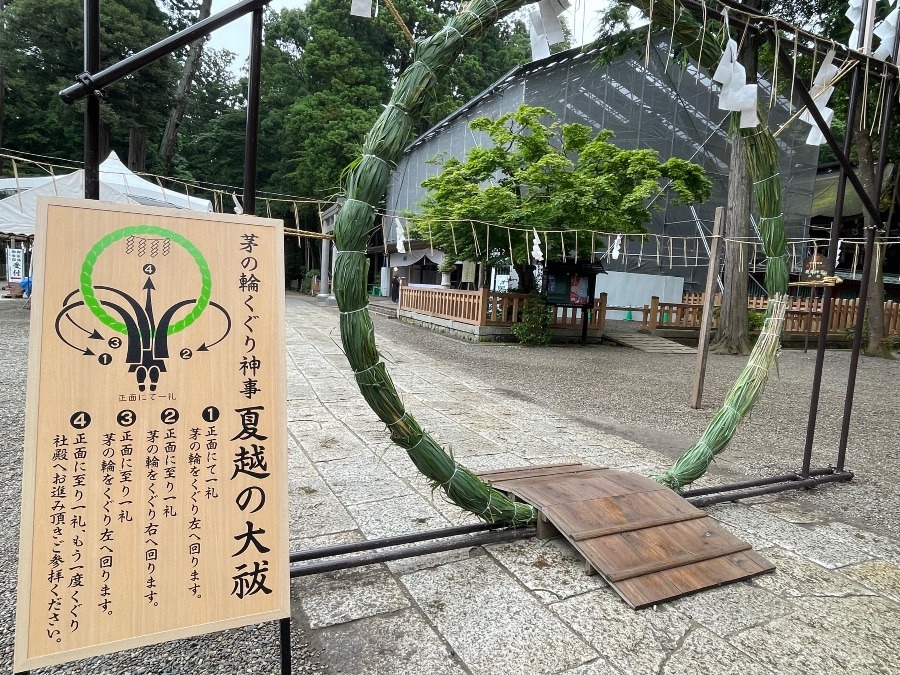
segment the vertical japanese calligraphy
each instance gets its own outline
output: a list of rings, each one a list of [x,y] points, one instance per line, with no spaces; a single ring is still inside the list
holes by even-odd
[[[289,616],[283,293],[283,241],[280,221],[48,198],[39,205],[28,395],[16,639],[15,670],[26,670],[131,647]]]

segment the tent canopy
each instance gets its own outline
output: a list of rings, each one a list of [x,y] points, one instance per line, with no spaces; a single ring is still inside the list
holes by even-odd
[[[128,169],[113,151],[100,166],[100,201],[164,206],[208,212],[213,210],[210,200],[188,196],[169,190],[142,178]],[[58,177],[46,176],[36,186],[0,200],[0,234],[23,236],[34,236],[37,198],[42,195],[73,197],[82,197],[84,193],[84,170],[77,171]],[[36,184],[35,178],[0,179],[0,189],[14,189]]]

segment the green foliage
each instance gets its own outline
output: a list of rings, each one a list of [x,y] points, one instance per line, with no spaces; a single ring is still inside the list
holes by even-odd
[[[511,326],[511,330],[520,343],[530,346],[547,346],[552,339],[552,332],[551,325],[553,308],[546,303],[546,299],[538,294],[526,300],[522,313],[521,320]]]
[[[320,269],[309,269],[304,275],[300,287],[300,293],[310,293],[312,289],[312,285],[316,277],[318,277],[320,273]]]
[[[470,129],[488,134],[493,145],[471,149],[464,162],[454,157],[443,162],[441,172],[421,183],[428,191],[421,214],[412,218],[412,233],[461,259],[487,261],[491,254],[490,238],[505,251],[512,247],[513,262],[525,262],[532,238],[516,233],[511,242],[503,230],[488,231],[487,223],[540,232],[566,230],[565,237],[554,236],[546,242],[545,258],[561,257],[561,247],[587,255],[592,241],[588,231],[643,233],[652,213],[648,204],[665,189],[663,181],[667,181],[679,202],[690,203],[708,199],[711,185],[701,166],[675,158],[662,162],[653,150],[623,150],[610,143],[611,131],[594,132],[583,124],[558,124],[547,109],[523,105],[517,110],[495,119],[480,117],[470,123]]]
[[[5,68],[7,92],[4,120],[4,145],[26,152],[79,160],[83,157],[82,104],[67,107],[58,97],[58,91],[74,82],[74,77],[82,71],[82,3],[78,0],[12,0],[4,9],[5,27],[0,34],[0,50]],[[153,148],[157,147],[165,125],[169,102],[166,95],[173,88],[178,69],[174,59],[166,57],[108,88],[101,110],[101,121],[109,127],[111,147],[121,154],[127,153],[131,128],[148,131],[148,164],[153,165]],[[152,0],[104,0],[101,4],[101,67],[106,67],[167,36],[167,17]]]
[[[764,311],[748,309],[748,327],[750,331],[758,331],[762,330],[766,316]]]

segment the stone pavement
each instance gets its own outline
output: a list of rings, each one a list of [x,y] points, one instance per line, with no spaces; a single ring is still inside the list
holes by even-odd
[[[562,540],[526,540],[440,554],[294,580],[294,619],[306,626],[333,673],[434,674],[565,673],[571,675],[809,673],[900,673],[900,543],[772,497],[708,508],[724,526],[753,545],[778,567],[775,573],[635,613],[596,576],[586,577],[572,549]],[[292,550],[431,529],[476,521],[432,491],[361,398],[341,349],[336,308],[320,308],[295,296],[287,302],[289,448]],[[567,461],[605,465],[651,475],[667,466],[667,459],[641,445],[597,430],[572,418],[508,397],[490,386],[489,373],[477,380],[451,365],[423,357],[401,344],[381,339],[378,345],[409,411],[468,467],[478,470]]]

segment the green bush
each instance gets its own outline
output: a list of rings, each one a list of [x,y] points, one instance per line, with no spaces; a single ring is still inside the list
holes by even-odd
[[[763,327],[766,314],[764,311],[756,310],[748,310],[748,329],[751,331],[760,331]]]
[[[320,270],[316,269],[310,269],[304,274],[302,282],[300,288],[300,292],[307,294],[311,292],[312,284],[315,278],[320,275]]]
[[[553,308],[547,305],[544,297],[536,296],[525,301],[520,321],[512,325],[511,330],[521,344],[532,346],[545,346],[550,343],[552,336],[551,324]]]

